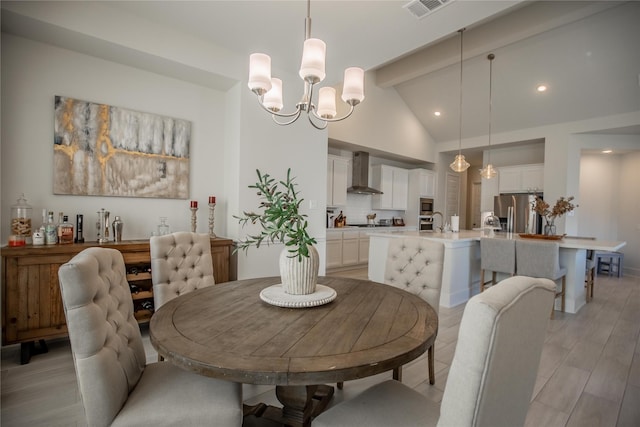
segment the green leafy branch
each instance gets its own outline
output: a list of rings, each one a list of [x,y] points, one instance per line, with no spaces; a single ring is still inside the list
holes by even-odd
[[[299,192],[296,191],[294,180],[291,176],[291,169],[288,169],[286,181],[277,181],[268,174],[263,174],[257,169],[258,182],[248,187],[257,190],[257,194],[261,201],[258,208],[262,212],[243,212],[243,216],[234,216],[244,228],[248,223],[255,224],[259,223],[262,229],[259,234],[249,235],[240,242],[236,250],[243,250],[247,252],[249,247],[255,245],[257,249],[265,240],[267,244],[281,241],[288,248],[289,258],[297,257],[299,261],[304,257],[309,257],[309,246],[315,244],[316,240],[307,234],[308,223],[306,219],[307,215],[298,213],[303,199],[298,199]]]

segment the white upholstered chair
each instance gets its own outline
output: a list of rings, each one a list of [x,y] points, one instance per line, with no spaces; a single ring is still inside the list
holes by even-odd
[[[213,379],[182,370],[169,363],[147,364],[139,327],[133,313],[133,304],[125,273],[125,267],[122,254],[114,249],[94,247],[83,251],[59,268],[61,292],[80,393],[89,426],[219,425],[224,426],[241,425],[243,414],[241,384]]]
[[[556,292],[556,298],[561,298],[561,311],[565,312],[566,277],[567,269],[560,266],[559,259],[559,243],[551,241],[540,241],[516,240],[517,266],[517,275],[544,278],[556,281],[561,278],[561,289]],[[555,304],[555,300],[551,312],[551,318],[554,318]]]
[[[555,285],[550,280],[518,276],[506,279],[470,299],[465,307],[454,357],[440,407],[418,392],[397,381],[389,380],[375,385],[353,399],[340,403],[321,414],[313,421],[313,427],[360,426],[423,426],[436,425],[442,427],[511,427],[524,425],[538,370],[548,319],[548,308],[554,299]]]
[[[417,238],[406,237],[390,239],[385,266],[385,283],[407,291],[420,297],[432,306],[436,313],[438,313],[442,282],[444,255],[444,247],[443,243]],[[434,384],[435,380],[434,369],[434,345],[428,349],[429,384]],[[401,381],[401,367],[394,369],[394,379]]]
[[[496,273],[505,273],[511,276],[515,275],[516,271],[516,253],[515,240],[502,238],[498,238],[482,237],[480,241],[481,255],[480,286],[480,292],[484,291],[486,283],[485,278],[485,271],[492,271],[491,286],[496,285]]]
[[[151,271],[153,287],[154,305],[156,310],[169,301],[181,295],[205,287],[215,285],[214,273],[211,254],[210,238],[208,234],[201,234],[189,232],[176,232],[171,234],[151,237],[150,242]]]

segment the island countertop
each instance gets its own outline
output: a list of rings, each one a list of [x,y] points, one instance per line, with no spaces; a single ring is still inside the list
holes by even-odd
[[[374,230],[366,234],[370,236],[368,273],[369,279],[378,282],[384,282],[387,251],[390,240],[396,238],[415,237],[442,242],[445,248],[440,306],[452,307],[465,302],[472,296],[479,292],[480,250],[480,239],[484,236],[499,239],[509,239],[518,240],[525,239],[514,233],[495,232],[491,237],[487,231],[463,230],[456,233],[450,232],[446,233],[421,231],[410,231],[378,232]],[[560,265],[567,267],[566,312],[575,313],[585,304],[585,291],[584,283],[587,250],[604,251],[617,251],[627,244],[623,241],[611,241],[574,237],[565,237],[558,241],[560,248]],[[550,241],[528,238],[528,240]]]
[[[447,246],[456,246],[456,242],[460,243],[474,241],[479,241],[482,236],[503,239],[513,239],[515,240],[524,239],[516,233],[510,233],[498,232],[491,236],[483,235],[483,231],[462,230],[459,232],[445,232],[445,233],[426,231],[394,231],[382,233],[372,231],[368,233],[369,236],[388,237],[394,237],[398,238],[405,237],[419,237],[431,240],[442,241]],[[580,249],[604,251],[617,251],[626,245],[626,241],[612,241],[583,238],[564,237],[563,239],[557,241],[561,248]],[[526,239],[529,240],[538,240],[536,239]]]

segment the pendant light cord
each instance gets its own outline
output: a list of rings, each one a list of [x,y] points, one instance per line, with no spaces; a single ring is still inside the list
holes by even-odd
[[[462,116],[463,94],[463,87],[462,89],[463,81],[463,33],[465,30],[465,28],[459,30],[460,34],[460,82],[459,86],[460,90],[459,95],[459,103],[460,107],[459,116],[459,154],[461,154],[462,129]]]
[[[488,164],[491,164],[490,155],[491,157],[491,146],[492,124],[492,70],[493,60],[496,56],[492,53],[487,56],[490,62],[490,68],[489,91],[489,137]]]

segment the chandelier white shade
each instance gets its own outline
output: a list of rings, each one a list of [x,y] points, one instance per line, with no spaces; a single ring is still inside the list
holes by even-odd
[[[324,87],[319,90],[319,96],[318,107],[317,111],[319,116],[323,118],[332,118],[337,114],[335,97],[336,99],[336,90],[332,87]]]
[[[271,88],[264,94],[263,100],[263,104],[267,109],[271,111],[276,112],[280,111],[283,107],[282,85],[282,81],[277,78],[272,78],[270,84]]]
[[[462,90],[463,76],[463,32],[466,30],[463,28],[458,31],[460,34],[460,69],[459,98],[460,98],[459,103],[460,106],[459,111],[459,150],[454,160],[450,165],[451,169],[456,172],[463,172],[467,170],[471,165],[466,161],[465,156],[461,153],[462,131],[462,106],[463,94]]]
[[[271,89],[272,85],[271,70],[271,59],[268,55],[260,53],[255,53],[250,55],[250,72],[248,86],[251,90],[261,95],[262,95]]]
[[[315,85],[323,81],[326,75],[325,70],[326,44],[320,39],[311,38],[310,0],[307,0],[307,17],[305,21],[305,30],[306,36],[303,47],[303,53],[299,75],[304,82],[304,92],[294,111],[290,113],[282,113],[283,104],[282,87],[282,81],[271,76],[271,59],[268,55],[261,53],[255,53],[250,56],[248,87],[256,94],[259,104],[272,115],[273,120],[280,125],[287,125],[293,123],[300,117],[302,112],[306,112],[310,123],[317,129],[325,129],[328,123],[343,120],[350,116],[354,112],[354,107],[364,100],[364,70],[356,67],[350,67],[345,70],[342,96],[342,100],[349,105],[349,110],[343,117],[337,117],[336,100],[336,90],[331,87],[323,87],[318,92],[318,104],[313,104],[313,98]],[[281,122],[276,118],[286,118]]]
[[[299,76],[304,80],[313,84],[323,81],[326,75],[325,70],[326,45],[321,39],[309,38],[304,41],[302,61]]]

